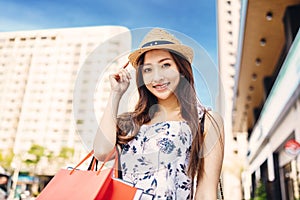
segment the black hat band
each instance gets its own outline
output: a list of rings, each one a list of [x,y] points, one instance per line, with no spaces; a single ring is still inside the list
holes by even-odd
[[[157,41],[152,41],[147,43],[142,46],[142,48],[150,46],[160,45],[169,44],[175,44],[173,42],[167,41],[159,40]]]

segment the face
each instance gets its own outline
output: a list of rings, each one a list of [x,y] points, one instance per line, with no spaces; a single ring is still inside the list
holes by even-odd
[[[150,92],[154,95],[160,100],[164,100],[169,98],[169,97],[174,95],[173,91],[174,92],[180,80],[180,74],[177,66],[174,60],[169,52],[165,50],[152,50],[145,53],[144,62],[142,69],[142,74],[145,85]]]

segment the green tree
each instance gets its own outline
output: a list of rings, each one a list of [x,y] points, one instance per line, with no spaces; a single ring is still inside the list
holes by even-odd
[[[28,154],[32,155],[32,158],[28,158],[24,160],[24,163],[28,165],[32,164],[36,165],[40,160],[42,156],[46,156],[44,155],[45,151],[45,148],[43,146],[36,144],[32,144],[31,148],[28,150]]]
[[[73,148],[67,147],[62,147],[61,149],[58,157],[62,158],[67,160],[73,157],[74,155],[75,150]]]
[[[265,200],[267,199],[267,195],[266,191],[265,186],[262,182],[263,181],[259,181],[257,185],[257,187],[255,191],[255,198],[254,196],[253,200]]]
[[[14,156],[13,149],[9,149],[7,153],[5,154],[2,153],[4,152],[0,152],[0,165],[4,168],[9,171],[11,170],[11,164],[13,160]]]

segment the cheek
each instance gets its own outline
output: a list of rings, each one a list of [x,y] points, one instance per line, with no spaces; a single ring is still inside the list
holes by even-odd
[[[147,75],[143,75],[143,80],[145,85],[150,84],[152,81],[152,76],[148,74]]]
[[[147,84],[145,85],[148,91],[153,94],[154,92],[153,93],[154,88],[149,84]]]
[[[166,77],[170,78],[168,79],[171,80],[172,80],[176,82],[179,82],[180,76],[179,72],[176,70],[168,70],[170,71],[166,72]]]

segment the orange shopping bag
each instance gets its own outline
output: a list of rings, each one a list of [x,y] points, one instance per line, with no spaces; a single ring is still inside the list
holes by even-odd
[[[116,150],[114,149],[107,157],[101,166],[99,170],[95,171],[93,169],[89,170],[77,170],[76,168],[93,155],[93,150],[72,170],[62,169],[56,174],[42,191],[36,200],[95,200],[115,200],[119,199],[130,200],[134,199],[134,198],[138,189],[134,187],[121,182],[115,183],[114,179],[112,178],[113,174],[113,169],[108,169],[102,170],[103,166],[107,161],[113,154]]]

